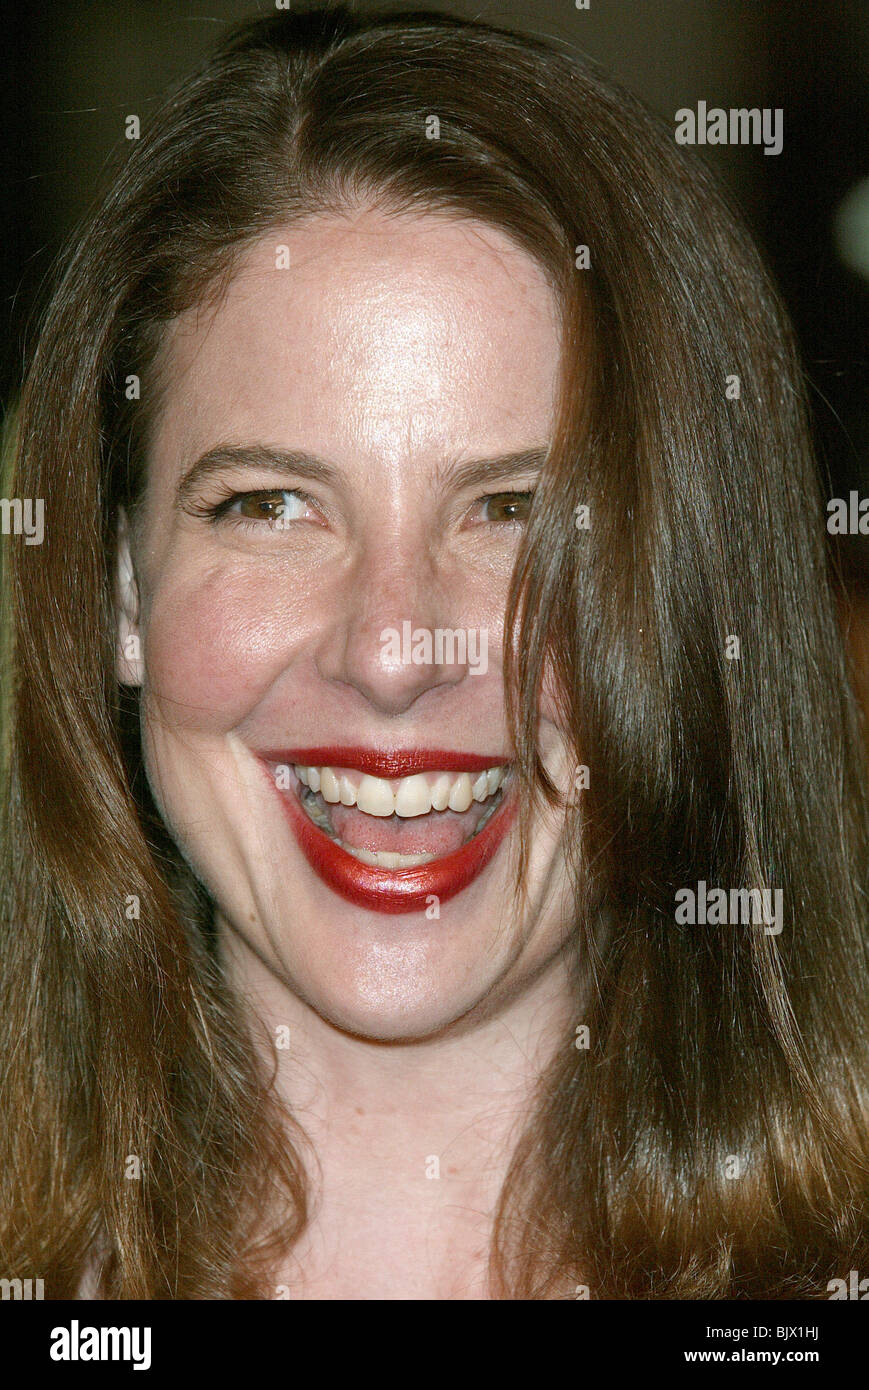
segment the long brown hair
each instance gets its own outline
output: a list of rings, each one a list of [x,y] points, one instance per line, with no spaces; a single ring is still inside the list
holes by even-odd
[[[538,796],[555,800],[534,746],[538,690],[549,666],[575,752],[591,778],[568,814],[578,950],[593,980],[570,1035],[545,1076],[501,1197],[492,1248],[493,1290],[498,1297],[570,1297],[578,1279],[598,1298],[826,1297],[828,1280],[869,1266],[866,1220],[867,817],[859,730],[825,559],[821,505],[791,331],[755,250],[701,164],[675,145],[673,132],[586,63],[509,31],[423,12],[359,16],[337,8],[250,21],[233,32],[119,155],[100,203],[70,244],[21,393],[6,496],[46,499],[44,544],[6,540],[4,584],[5,745],[0,1009],[3,1123],[0,1127],[0,1258],[4,1274],[44,1278],[49,1297],[73,1295],[95,1247],[105,1250],[101,1292],[119,1298],[268,1297],[268,1262],[306,1223],[303,1137],[291,1146],[245,1017],[212,949],[208,895],[192,880],[150,804],[138,754],[134,699],[115,682],[113,564],[119,506],[135,510],[160,397],[159,347],[171,316],[220,292],[249,241],[296,218],[364,203],[478,217],[506,231],[543,266],[564,310],[565,356],[557,428],[519,556],[508,618],[508,708],[524,792],[523,833]],[[698,884],[784,891],[784,930],[678,922],[675,894]],[[268,1207],[283,1219],[265,1233],[257,1216]]]

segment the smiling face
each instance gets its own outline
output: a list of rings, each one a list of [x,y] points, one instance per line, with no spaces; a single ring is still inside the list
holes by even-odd
[[[145,494],[131,549],[121,546],[120,680],[141,685],[143,748],[148,779],[169,829],[217,903],[220,931],[235,960],[255,960],[332,1024],[367,1037],[422,1037],[523,993],[547,966],[558,970],[569,915],[558,817],[536,815],[524,912],[514,895],[515,798],[504,698],[502,646],[506,598],[530,491],[553,426],[560,343],[558,307],[539,266],[502,232],[481,223],[432,215],[397,216],[370,209],[352,217],[317,217],[273,233],[249,247],[217,310],[186,313],[172,325],[165,347],[169,387],[152,441]],[[551,711],[540,709],[540,753],[557,784],[569,787],[572,763]],[[139,634],[141,659],[130,659],[129,634]]]

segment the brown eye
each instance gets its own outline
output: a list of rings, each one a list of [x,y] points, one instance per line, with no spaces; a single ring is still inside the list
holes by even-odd
[[[297,492],[284,490],[243,494],[235,499],[228,509],[229,514],[236,514],[250,520],[268,522],[279,527],[303,516],[306,510],[306,502]]]
[[[533,494],[531,492],[506,492],[490,495],[482,499],[483,520],[495,524],[521,524],[528,520]]]

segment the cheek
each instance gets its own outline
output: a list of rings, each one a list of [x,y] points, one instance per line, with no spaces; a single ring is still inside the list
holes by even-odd
[[[253,707],[306,642],[318,619],[297,586],[289,586],[277,576],[221,573],[187,582],[167,575],[155,591],[145,614],[143,641],[145,669],[145,697],[164,724],[216,733],[236,725]]]

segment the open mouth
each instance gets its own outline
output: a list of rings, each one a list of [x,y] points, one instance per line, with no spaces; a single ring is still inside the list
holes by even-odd
[[[259,755],[281,797],[301,849],[316,872],[332,889],[359,905],[389,912],[411,911],[451,897],[468,885],[491,859],[509,829],[515,811],[510,764],[476,755],[437,753],[426,750],[381,754],[369,750],[317,749]]]
[[[444,772],[416,773],[397,782],[349,769],[296,765],[294,771],[301,784],[301,805],[312,821],[349,853],[368,865],[391,869],[415,868],[459,849],[483,829],[501,801],[506,768],[496,765],[477,774]]]

